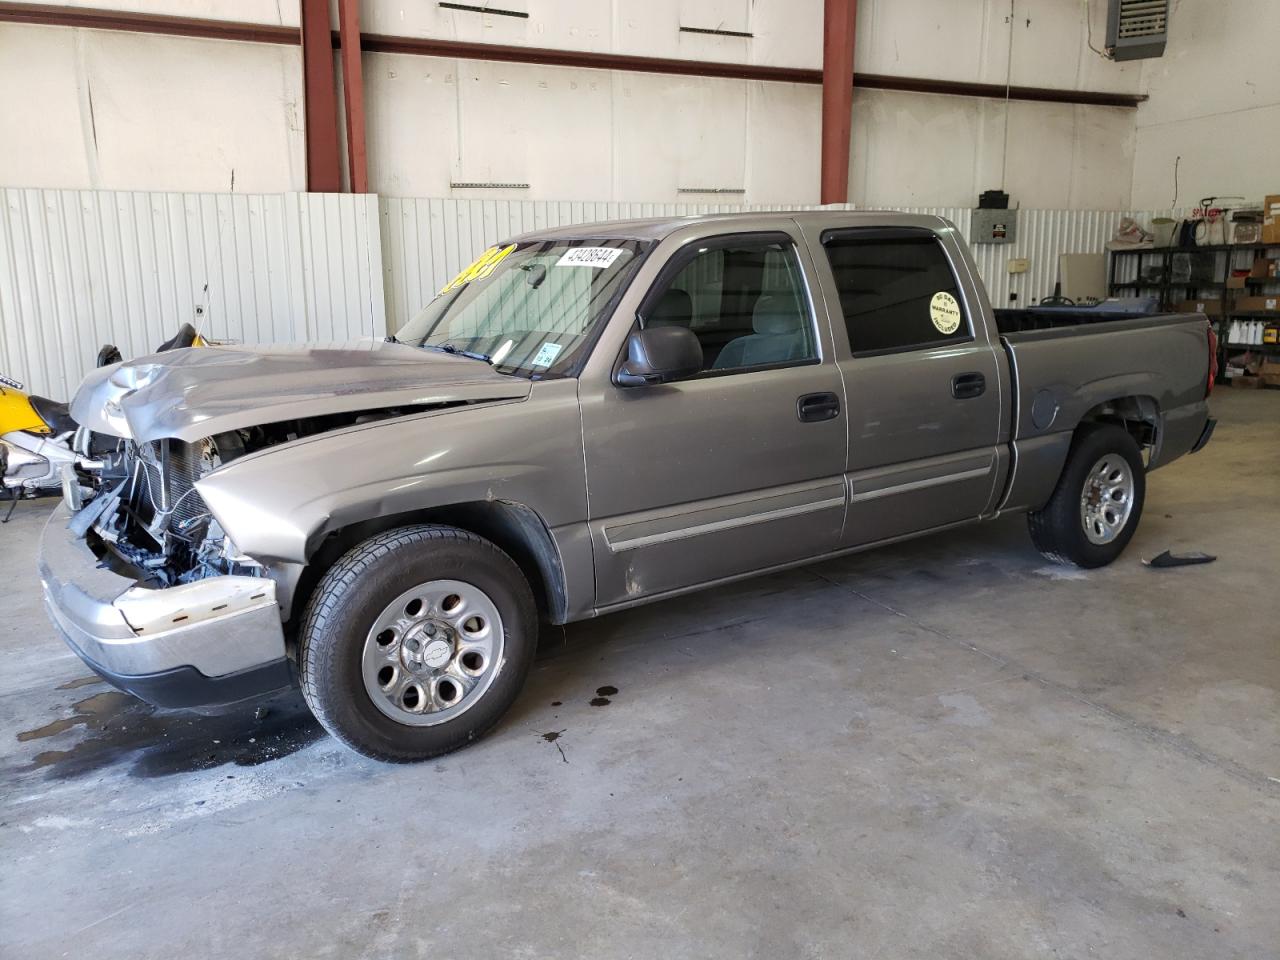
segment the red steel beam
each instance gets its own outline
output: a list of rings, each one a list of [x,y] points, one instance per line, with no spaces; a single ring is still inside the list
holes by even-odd
[[[817,69],[682,60],[678,59],[565,50],[362,33],[360,40],[363,52],[394,53],[463,59],[677,75],[810,84],[822,84],[823,72]],[[297,45],[300,41],[297,29],[270,25],[11,2],[0,0],[0,22],[19,22],[204,38]],[[1007,88],[1003,85],[885,75],[853,73],[853,84],[862,88],[1005,99]],[[1014,86],[1008,88],[1009,99],[1100,106],[1135,108],[1148,96],[1125,93]],[[340,34],[333,33],[333,46],[340,46]]]
[[[311,192],[340,192],[342,188],[333,49],[328,0],[300,0],[301,17],[300,42],[302,47],[304,88],[307,171],[307,189]]]
[[[820,187],[820,203],[847,203],[851,139],[851,118],[854,75],[853,65],[856,12],[856,0],[825,0],[824,25]]]
[[[346,126],[349,184],[352,193],[368,193],[368,186],[365,107],[361,56],[361,40],[359,16],[359,0],[338,0],[342,73]]]

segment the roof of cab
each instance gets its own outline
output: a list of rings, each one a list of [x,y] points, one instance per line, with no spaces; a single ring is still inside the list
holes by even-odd
[[[752,211],[582,223],[526,232],[511,239],[518,241],[564,239],[616,239],[661,240],[680,228],[700,223],[722,225],[730,227],[735,223],[747,220],[790,220],[798,217],[837,221],[844,223],[864,221],[869,225],[882,224],[889,218],[899,222],[911,216],[893,211],[858,210],[820,210]]]

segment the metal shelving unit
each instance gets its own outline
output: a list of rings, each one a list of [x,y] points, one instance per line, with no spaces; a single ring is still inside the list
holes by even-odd
[[[1214,299],[1200,296],[1202,291],[1221,291],[1222,311],[1213,320],[1220,344],[1220,369],[1225,369],[1226,351],[1253,350],[1269,353],[1280,352],[1280,344],[1242,344],[1227,341],[1232,320],[1272,320],[1280,324],[1280,312],[1235,310],[1234,305],[1238,296],[1268,295],[1263,290],[1268,285],[1280,285],[1280,276],[1273,278],[1245,278],[1245,289],[1229,286],[1227,282],[1236,266],[1237,255],[1248,252],[1251,262],[1260,251],[1280,249],[1279,243],[1210,244],[1196,247],[1139,248],[1128,250],[1112,250],[1108,259],[1108,296],[1124,296],[1126,291],[1150,290],[1158,295],[1160,310],[1169,310],[1178,302],[1193,299]],[[1216,257],[1213,271],[1219,279],[1205,280],[1174,281],[1172,275],[1173,257],[1178,254],[1206,254]],[[1134,280],[1116,280],[1120,260],[1127,257],[1138,258],[1135,272],[1140,275]],[[1142,277],[1143,258],[1159,258],[1159,281]],[[1220,265],[1216,261],[1218,254],[1225,254]]]

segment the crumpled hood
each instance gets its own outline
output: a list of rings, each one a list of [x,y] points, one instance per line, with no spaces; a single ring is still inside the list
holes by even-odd
[[[339,345],[189,348],[153,355],[95,370],[84,380],[71,405],[71,414],[80,424],[96,432],[145,442],[166,437],[190,442],[225,431],[302,417],[400,406],[526,398],[531,388],[530,381],[499,374],[482,361],[379,340],[363,340]]]

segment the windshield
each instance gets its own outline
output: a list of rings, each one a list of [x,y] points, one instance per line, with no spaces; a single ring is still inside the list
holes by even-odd
[[[396,339],[406,344],[468,354],[490,361],[500,372],[540,379],[564,374],[580,358],[616,295],[622,290],[643,247],[637,240],[536,240],[490,248],[442,289],[439,295],[397,332]]]

